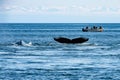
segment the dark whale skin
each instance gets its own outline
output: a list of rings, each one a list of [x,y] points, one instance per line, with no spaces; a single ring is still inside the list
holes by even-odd
[[[54,40],[60,43],[64,43],[71,44],[83,43],[89,40],[89,38],[78,37],[78,38],[71,39],[63,37],[57,37],[59,38],[54,38]]]

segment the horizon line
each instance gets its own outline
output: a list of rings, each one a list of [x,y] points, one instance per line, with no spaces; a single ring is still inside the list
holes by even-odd
[[[69,22],[71,23],[67,22],[63,23],[64,22],[53,22],[55,23],[51,22],[46,22],[40,23],[36,22],[36,23],[35,22],[31,23],[27,22],[18,22],[20,23],[16,22],[12,23],[14,22],[5,22],[1,23],[0,21],[0,24],[23,24],[24,23],[25,24],[71,24],[69,23],[74,24],[93,24],[93,22],[88,22],[84,23],[86,22],[81,23],[75,22]],[[117,23],[113,22],[114,23],[107,22],[107,23],[105,21],[105,23],[97,22],[99,23],[95,22],[97,24],[105,24],[109,23],[110,24],[120,24],[120,23],[116,22]]]

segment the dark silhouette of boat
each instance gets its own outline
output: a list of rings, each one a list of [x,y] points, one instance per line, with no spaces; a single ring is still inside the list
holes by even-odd
[[[63,37],[57,37],[59,38],[54,38],[54,40],[60,43],[64,43],[71,44],[83,43],[89,40],[88,38],[80,37],[72,39],[70,39]]]

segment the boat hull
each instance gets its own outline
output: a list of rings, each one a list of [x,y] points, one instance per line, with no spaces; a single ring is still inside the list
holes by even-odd
[[[89,29],[82,29],[83,32],[102,32],[104,30],[100,29],[91,29],[93,30]]]

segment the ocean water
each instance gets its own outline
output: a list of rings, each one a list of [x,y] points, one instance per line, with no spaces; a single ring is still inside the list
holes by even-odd
[[[27,23],[21,24],[16,23],[2,24],[1,22],[0,27],[0,80],[120,80],[120,24],[118,23],[115,24],[111,23],[85,23],[81,24],[77,23],[51,23],[31,24]],[[86,42],[81,44],[62,44],[55,41],[54,41],[53,37],[61,37],[59,36],[70,38],[70,39],[78,37],[86,37],[90,40]],[[81,29],[87,26],[103,26],[104,30],[103,32],[82,32]],[[20,46],[13,44],[15,43],[19,41],[19,40],[23,40],[27,43],[32,41],[32,46]]]

